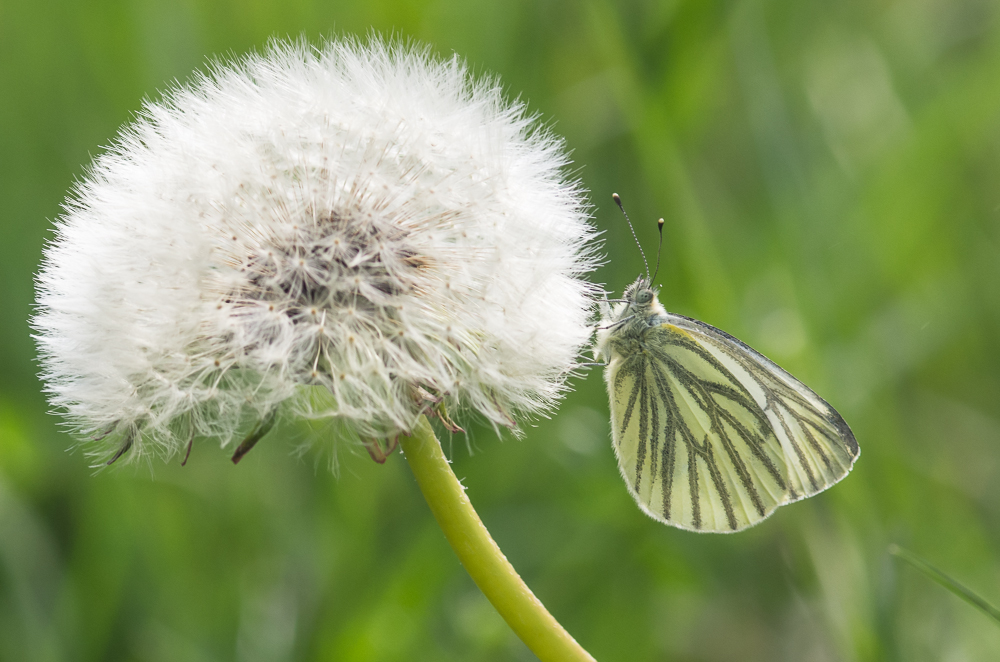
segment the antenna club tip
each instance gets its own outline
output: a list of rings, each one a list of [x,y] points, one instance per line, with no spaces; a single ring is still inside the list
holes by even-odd
[[[624,211],[622,203],[620,196],[616,193],[612,193],[612,197],[617,206]]]
[[[661,218],[657,220],[658,228],[662,230],[662,229],[664,225],[664,220],[665,219]]]

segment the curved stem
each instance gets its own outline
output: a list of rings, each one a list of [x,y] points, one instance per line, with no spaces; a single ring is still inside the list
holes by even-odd
[[[494,541],[476,513],[454,473],[427,419],[422,416],[411,437],[400,437],[400,444],[422,492],[444,534],[472,579],[518,636],[541,661],[583,661],[594,662],[594,658],[581,647],[551,615],[518,575]]]

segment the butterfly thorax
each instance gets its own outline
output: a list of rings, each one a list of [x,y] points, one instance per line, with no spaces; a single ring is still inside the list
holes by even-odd
[[[595,355],[609,364],[616,356],[626,356],[642,350],[643,340],[648,330],[659,325],[668,314],[657,298],[657,290],[653,289],[647,279],[641,277],[625,290],[623,298],[612,305],[606,304],[602,306],[602,323],[597,335],[595,346]]]

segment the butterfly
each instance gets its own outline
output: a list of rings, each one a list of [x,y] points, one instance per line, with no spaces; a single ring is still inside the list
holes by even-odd
[[[609,394],[613,443],[622,476],[640,508],[652,518],[680,528],[704,532],[734,532],[753,526],[783,505],[820,493],[846,476],[861,451],[847,423],[825,400],[776,364],[736,338],[703,322],[666,311],[661,304],[648,273],[630,285],[620,300],[602,302],[602,323],[597,332],[595,354],[606,364],[605,377]]]

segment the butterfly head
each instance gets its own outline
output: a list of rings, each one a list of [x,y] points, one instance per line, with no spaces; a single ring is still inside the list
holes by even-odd
[[[665,315],[666,312],[658,300],[658,289],[653,287],[649,279],[640,277],[624,291],[623,304],[615,309],[616,322],[630,316],[641,320],[645,320],[651,317]]]
[[[666,315],[666,311],[657,299],[658,291],[647,278],[640,277],[627,288],[622,297],[612,306],[606,305],[602,306],[602,320],[606,329],[613,332],[622,330],[626,327],[636,327],[647,325],[652,318]]]
[[[612,346],[616,343],[629,342],[634,343],[645,333],[647,328],[655,324],[655,319],[667,314],[657,298],[658,290],[652,285],[659,268],[660,254],[658,248],[656,269],[651,277],[644,253],[619,196],[615,193],[613,199],[624,215],[641,254],[646,268],[644,277],[640,275],[625,291],[621,299],[611,301],[605,300],[599,304],[601,325],[597,327],[594,348],[595,356],[599,360],[610,361]],[[658,229],[662,245],[663,218],[658,221]]]

